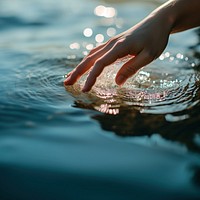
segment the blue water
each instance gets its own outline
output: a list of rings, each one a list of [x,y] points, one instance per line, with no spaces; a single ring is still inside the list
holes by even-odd
[[[96,35],[100,34],[100,40],[106,41],[109,37],[125,30],[139,21],[163,1],[116,1],[64,0],[30,0],[26,1],[18,0],[0,0],[0,154],[0,200],[18,200],[47,199],[94,200],[164,199],[200,199],[200,111],[199,30],[195,29],[171,36],[167,49],[157,60],[142,70],[121,88],[116,87],[112,76],[121,65],[123,60],[113,65],[100,77],[98,82],[89,94],[80,93],[80,87],[84,82],[84,78],[78,83],[71,87],[63,87],[64,75],[75,67],[89,50],[100,41]],[[103,13],[99,9],[101,4],[108,11]]]

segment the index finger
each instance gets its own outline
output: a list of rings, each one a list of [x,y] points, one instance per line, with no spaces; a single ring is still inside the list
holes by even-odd
[[[64,82],[65,85],[71,85],[75,83],[80,77],[92,67],[95,62],[95,61],[97,58],[102,56],[106,50],[106,49],[110,48],[110,43],[108,42],[97,47],[90,51],[89,55],[85,57],[77,67],[72,71],[71,71],[67,77],[67,78]]]
[[[85,84],[82,90],[83,92],[87,92],[91,90],[92,87],[95,83],[97,78],[102,72],[105,67],[111,64],[116,61],[116,60],[125,56],[126,56],[127,52],[125,51],[121,51],[121,45],[119,44],[117,44],[105,54],[96,61],[94,66],[88,76]]]
[[[64,82],[65,85],[71,85],[75,83],[83,74],[91,68],[94,62],[94,60],[92,63],[92,59],[93,61],[95,57],[95,54],[97,54],[99,50],[105,46],[105,44],[97,47],[92,50],[91,51],[81,62],[77,65],[75,69],[74,69],[70,72],[68,73],[66,78],[67,78]]]

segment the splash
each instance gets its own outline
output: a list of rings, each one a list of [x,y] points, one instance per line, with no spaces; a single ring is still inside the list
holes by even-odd
[[[194,70],[193,65],[189,61],[188,57],[185,57],[180,53],[174,56],[167,52],[167,53],[161,55],[159,59],[138,71],[134,76],[127,80],[125,84],[119,87],[115,82],[115,76],[122,65],[129,59],[128,57],[124,58],[105,68],[102,74],[98,77],[97,81],[91,91],[87,94],[83,94],[81,91],[87,77],[87,74],[82,77],[75,85],[65,87],[69,92],[83,103],[92,102],[94,109],[98,110],[105,113],[114,114],[120,113],[119,112],[120,107],[129,106],[133,106],[134,108],[146,113],[171,113],[181,111],[187,108],[191,104],[197,90],[197,83],[199,80],[199,73]]]

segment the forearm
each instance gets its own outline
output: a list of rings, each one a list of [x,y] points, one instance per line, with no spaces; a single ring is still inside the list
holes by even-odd
[[[170,0],[157,9],[150,14],[152,15],[156,15],[161,18],[165,19],[164,23],[168,23],[169,27],[170,25],[171,33],[173,33],[183,31],[192,28],[199,26],[200,26],[200,0]]]

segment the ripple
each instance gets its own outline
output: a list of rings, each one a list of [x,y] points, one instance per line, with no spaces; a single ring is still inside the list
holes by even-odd
[[[83,86],[86,79],[87,75],[83,76],[80,81],[73,86],[67,86],[66,89],[69,92],[84,104],[92,103],[93,108],[102,112],[112,114],[118,114],[121,107],[132,107],[143,113],[162,114],[172,113],[182,111],[192,106],[197,93],[199,89],[200,73],[194,69],[194,64],[191,59],[179,53],[176,55],[171,55],[168,51],[160,56],[161,57],[146,67],[141,69],[138,73],[131,78],[121,87],[117,86],[114,80],[118,70],[129,58],[122,59],[104,69],[103,73],[98,79],[95,85],[88,94],[82,94],[81,89]]]
[[[67,59],[52,59],[42,60],[38,60],[34,60],[27,64],[27,63],[16,70],[15,81],[16,79],[15,86],[15,92],[12,93],[12,97],[22,101],[22,102],[26,103],[31,101],[33,104],[34,100],[37,104],[45,104],[50,105],[53,103],[63,101],[65,96],[62,91],[63,79],[63,74],[65,70],[66,64],[69,64]]]
[[[0,24],[2,28],[1,30],[3,30],[7,28],[13,28],[20,27],[31,26],[29,27],[36,26],[42,26],[47,25],[47,23],[39,21],[25,21],[25,20],[18,17],[12,16],[0,16]]]
[[[72,65],[71,62],[72,61],[65,58],[54,58],[50,59],[38,58],[30,58],[28,62],[24,62],[24,64],[16,66],[16,68],[12,69],[10,75],[6,77],[2,84],[7,87],[2,91],[4,94],[1,99],[0,104],[0,114],[1,118],[0,127],[3,128],[11,128],[23,126],[29,126],[33,127],[32,125],[36,126],[42,124],[48,123],[53,118],[59,119],[60,121],[53,119],[56,123],[60,123],[64,119],[60,116],[64,115],[63,111],[63,107],[66,107],[66,104],[70,99],[68,94],[64,92],[63,83],[63,73],[66,72],[66,67],[67,65],[70,69]],[[73,60],[73,64],[75,63]]]

